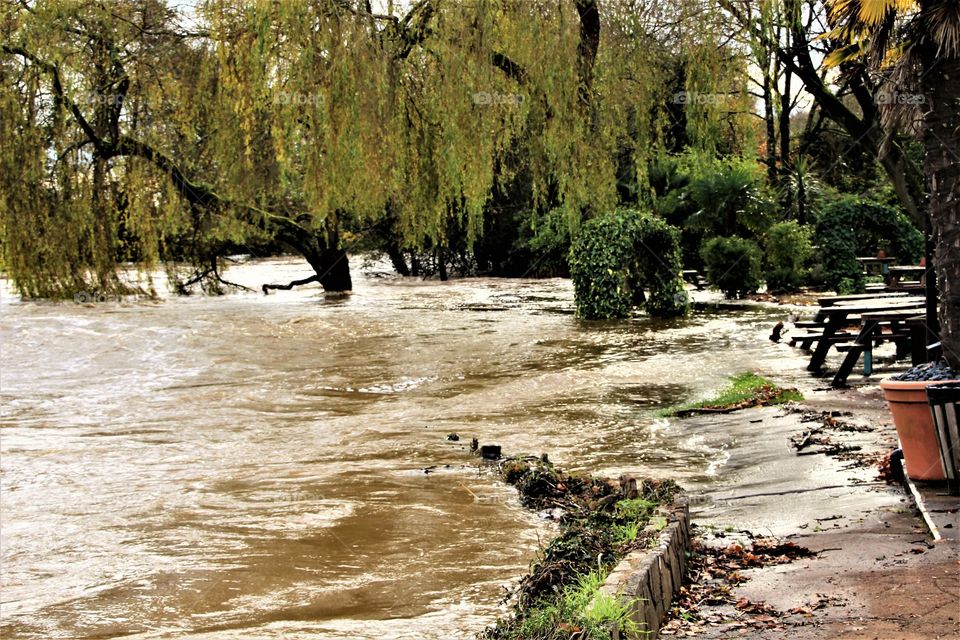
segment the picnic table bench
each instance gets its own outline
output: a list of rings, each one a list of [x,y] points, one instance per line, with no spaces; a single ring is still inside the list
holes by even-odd
[[[927,267],[918,265],[906,265],[904,266],[898,266],[890,267],[886,276],[886,283],[888,288],[895,288],[907,284],[900,281],[906,278],[914,278],[913,282],[917,282],[922,286],[925,282]]]
[[[869,305],[881,305],[886,309],[886,305],[918,302],[923,301],[921,297],[912,295],[908,292],[903,291],[885,292],[822,297],[818,299],[819,309],[812,322],[823,322],[826,316],[825,310],[840,306],[847,307]]]
[[[831,346],[839,342],[848,342],[856,337],[852,334],[842,334],[841,330],[852,321],[851,316],[859,316],[862,323],[862,315],[877,312],[899,310],[914,310],[923,308],[925,301],[921,298],[904,297],[906,298],[879,299],[845,302],[821,308],[815,320],[823,323],[822,333],[800,337],[802,343],[810,344],[817,343],[807,368],[811,371],[819,371],[822,367]]]
[[[904,292],[883,292],[831,296],[821,297],[817,299],[818,303],[821,307],[827,307],[845,303],[888,298],[903,297],[909,295]]]
[[[695,286],[698,291],[701,290],[705,287],[706,283],[697,270],[682,270],[682,276],[683,280]]]
[[[809,333],[792,335],[790,339],[791,346],[797,346],[808,351],[812,344],[820,340],[822,336],[822,331],[826,324],[827,315],[825,309],[837,306],[849,307],[862,307],[863,305],[876,303],[881,309],[893,308],[904,305],[910,305],[909,308],[915,308],[915,304],[922,301],[922,298],[911,296],[902,292],[876,294],[858,294],[822,297],[817,300],[822,305],[812,320],[794,322],[793,327],[814,330]],[[847,324],[851,325],[860,323],[859,314],[851,312],[846,319]],[[837,336],[847,335],[838,331]]]
[[[903,325],[918,317],[917,309],[890,309],[879,311],[861,313],[861,329],[852,343],[838,346],[838,350],[846,353],[844,360],[834,376],[832,386],[837,387],[843,385],[862,355],[864,360],[863,371],[865,376],[871,375],[873,367],[872,349],[877,344],[887,341],[894,341],[897,346],[897,358],[904,357],[910,349],[913,342],[917,337],[914,332]],[[890,333],[883,333],[883,326],[889,326]]]

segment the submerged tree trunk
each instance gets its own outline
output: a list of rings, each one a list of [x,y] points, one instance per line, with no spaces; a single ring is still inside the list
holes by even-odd
[[[116,257],[114,242],[111,208],[108,202],[109,198],[107,183],[107,162],[97,154],[93,160],[91,204],[93,218],[91,260],[95,270],[95,284],[102,292],[111,292],[116,284]]]
[[[440,245],[435,252],[435,256],[438,268],[440,280],[443,281],[448,281],[448,275],[446,266],[445,249]]]
[[[397,242],[393,241],[388,243],[386,250],[388,256],[395,271],[401,276],[410,276],[411,274],[410,270],[407,264],[402,250]]]
[[[326,293],[349,293],[352,289],[352,281],[350,273],[349,262],[346,250],[340,246],[338,230],[335,222],[328,220],[326,237],[320,232],[296,234],[291,238],[286,231],[281,239],[292,247],[305,258],[315,272],[315,277],[308,279],[320,283]]]
[[[925,166],[930,195],[929,206],[935,249],[935,269],[940,292],[939,316],[943,354],[953,368],[960,369],[960,56],[947,57],[928,46],[923,59],[925,71],[923,92],[927,102],[923,138],[925,153]]]
[[[347,254],[344,248],[325,248],[316,260],[308,259],[317,272],[320,284],[326,292],[335,293],[347,293],[352,291],[352,281]]]

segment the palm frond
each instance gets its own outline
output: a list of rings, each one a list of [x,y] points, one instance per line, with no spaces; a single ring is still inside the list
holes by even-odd
[[[938,2],[930,2],[924,7],[924,11],[920,14],[920,31],[923,37],[928,37],[932,40],[939,55],[943,57],[955,57],[960,55],[960,0],[942,0]]]
[[[864,0],[855,4],[859,4],[858,18],[861,23],[868,27],[878,27],[888,20],[891,14],[898,15],[905,15],[917,10],[918,3],[914,0]]]
[[[829,66],[836,66],[846,61],[864,56],[879,67],[896,63],[896,58],[891,50],[898,24],[914,15],[919,6],[916,0],[827,0],[829,30],[821,38],[842,43],[839,47],[826,58],[825,63]]]
[[[829,68],[837,67],[845,62],[862,57],[865,51],[863,41],[858,40],[841,46],[835,49],[828,54],[824,61],[825,65]]]

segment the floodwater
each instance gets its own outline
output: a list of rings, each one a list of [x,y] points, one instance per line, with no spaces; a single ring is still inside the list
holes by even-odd
[[[519,507],[512,490],[481,470],[465,448],[471,438],[503,445],[505,453],[547,453],[566,468],[617,475],[624,472],[675,478],[694,491],[743,472],[744,462],[729,454],[740,442],[761,437],[730,420],[730,431],[705,436],[680,423],[656,418],[656,408],[709,394],[740,370],[760,371],[789,384],[805,384],[802,362],[788,347],[767,341],[771,326],[786,312],[774,309],[698,314],[686,319],[588,324],[574,318],[570,281],[473,279],[440,283],[361,274],[355,265],[355,294],[326,302],[318,289],[168,299],[161,302],[23,303],[6,294],[1,305],[0,550],[2,557],[0,633],[5,638],[469,638],[501,613],[504,588],[522,574],[550,526]],[[290,259],[253,263],[231,269],[230,278],[255,286],[305,276],[302,262]]]

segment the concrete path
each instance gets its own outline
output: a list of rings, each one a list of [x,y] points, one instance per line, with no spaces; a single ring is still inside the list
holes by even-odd
[[[751,456],[753,471],[704,495],[694,496],[693,520],[712,544],[723,544],[739,530],[785,538],[819,552],[818,557],[741,572],[750,579],[733,589],[732,597],[765,602],[783,613],[798,608],[811,612],[784,615],[779,629],[732,628],[731,624],[708,625],[694,636],[704,638],[845,638],[912,639],[960,638],[960,563],[958,498],[937,494],[939,487],[921,488],[944,540],[935,543],[903,487],[880,481],[877,467],[857,465],[856,457],[869,463],[895,447],[896,436],[878,387],[814,393],[803,405],[813,411],[848,411],[854,415],[839,418],[874,430],[828,432],[832,442],[862,447],[848,456],[798,455],[789,438],[818,425],[801,422],[801,415],[774,408],[739,411],[736,419],[752,421],[764,436],[741,443],[731,451],[731,456]],[[711,430],[711,417],[691,418],[689,428]],[[737,613],[732,606],[724,604],[716,610]]]

